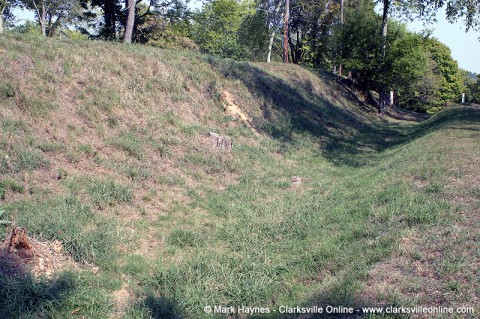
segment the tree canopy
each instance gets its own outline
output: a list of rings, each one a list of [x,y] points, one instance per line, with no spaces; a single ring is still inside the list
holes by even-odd
[[[395,104],[422,112],[434,112],[451,102],[458,101],[462,91],[473,97],[477,96],[478,81],[469,78],[452,58],[448,47],[428,35],[409,32],[403,24],[389,17],[396,17],[433,19],[438,9],[445,6],[449,21],[463,20],[466,30],[480,27],[480,3],[474,0],[290,0],[287,24],[288,33],[283,36],[285,0],[208,0],[198,10],[190,10],[186,0],[61,0],[0,0],[0,33],[5,18],[12,18],[11,8],[20,7],[34,12],[39,32],[45,36],[55,36],[60,29],[63,36],[85,35],[93,39],[142,43],[161,47],[190,49],[221,57],[254,61],[282,61],[283,43],[287,43],[289,54],[288,61],[306,66],[340,70],[342,76],[349,74],[350,79],[357,87],[365,92],[378,91],[385,101],[388,91],[395,91]],[[31,32],[35,27],[31,24],[22,28],[16,27],[17,32]],[[384,13],[378,14],[375,9],[381,3]]]

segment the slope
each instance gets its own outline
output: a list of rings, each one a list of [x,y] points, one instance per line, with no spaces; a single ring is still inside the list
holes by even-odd
[[[0,114],[1,118],[0,157],[2,219],[17,223],[40,241],[61,241],[66,254],[78,263],[93,265],[81,272],[73,268],[44,279],[1,277],[0,300],[0,313],[7,317],[17,317],[122,318],[204,318],[204,305],[259,306],[326,304],[358,306],[378,302],[413,302],[418,298],[403,291],[383,296],[365,291],[379,283],[378,270],[398,262],[399,242],[418,240],[420,246],[429,230],[456,224],[461,212],[467,212],[464,225],[474,237],[461,239],[468,244],[463,255],[455,254],[438,280],[439,299],[457,304],[478,298],[478,290],[469,288],[475,277],[475,268],[465,272],[469,277],[463,280],[453,279],[464,263],[478,264],[478,246],[471,222],[478,212],[478,142],[478,109],[451,109],[421,124],[377,116],[372,108],[360,101],[340,78],[297,66],[255,64],[217,59],[188,52],[97,42],[77,42],[8,35],[0,38]],[[233,150],[217,147],[210,131],[233,140]],[[421,251],[412,248],[411,258],[424,259]],[[6,237],[10,225],[0,225]],[[425,260],[431,261],[427,250]]]

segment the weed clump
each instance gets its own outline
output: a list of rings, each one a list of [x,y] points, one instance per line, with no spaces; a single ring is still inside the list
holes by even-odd
[[[101,209],[103,209],[109,206],[113,206],[118,203],[130,203],[133,198],[133,192],[131,188],[125,185],[122,185],[110,180],[95,178],[84,176],[74,177],[67,182],[68,187],[72,193],[80,196],[86,194],[85,202]]]

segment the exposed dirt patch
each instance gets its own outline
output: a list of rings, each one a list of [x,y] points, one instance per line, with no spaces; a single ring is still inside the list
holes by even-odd
[[[125,283],[125,278],[123,278],[124,282],[121,289],[114,291],[112,295],[114,301],[116,306],[116,310],[117,314],[124,314],[134,297],[127,283]]]
[[[225,112],[229,115],[235,118],[237,118],[244,122],[246,126],[250,128],[257,136],[260,136],[260,132],[256,129],[251,120],[234,101],[232,96],[227,90],[223,91],[223,98],[226,103],[225,104]]]

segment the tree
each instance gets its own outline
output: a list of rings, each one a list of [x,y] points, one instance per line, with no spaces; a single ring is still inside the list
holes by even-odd
[[[421,35],[407,32],[405,26],[399,23],[392,23],[391,28],[393,32],[391,42],[387,52],[386,67],[388,71],[384,79],[386,89],[395,91],[397,99],[395,102],[400,106],[408,108],[418,99],[417,90],[419,83],[431,77],[426,76],[429,72],[433,74],[428,67],[429,59],[428,54],[422,46],[423,38]],[[431,79],[429,83],[435,83],[436,79]],[[425,102],[426,106],[429,103]]]
[[[284,13],[284,24],[283,45],[283,63],[289,63],[288,51],[289,41],[289,23],[290,9],[289,0],[285,0]]]
[[[359,88],[367,92],[382,87],[387,92],[393,89],[397,94],[396,102],[403,107],[418,111],[433,113],[442,108],[445,104],[458,100],[463,89],[463,77],[456,62],[451,58],[450,50],[437,40],[423,35],[408,32],[403,24],[392,21],[388,22],[388,34],[386,40],[387,45],[384,52],[382,52],[382,37],[377,31],[382,23],[382,19],[371,10],[359,10],[350,14],[349,19],[335,32],[334,41],[344,44],[344,49],[341,59],[348,70],[352,72],[354,80]]]
[[[27,9],[34,11],[36,19],[41,27],[42,36],[53,36],[55,32],[63,23],[67,23],[77,14],[80,7],[79,1],[75,0],[20,0],[20,6]]]
[[[317,67],[324,64],[329,63],[331,58],[330,54],[329,43],[334,28],[338,23],[339,18],[340,6],[337,1],[329,0],[291,0],[290,18],[288,22],[288,45],[290,49],[290,60],[294,63],[300,63],[311,66]]]
[[[471,102],[478,103],[480,99],[480,97],[478,87],[479,84],[477,74],[470,72],[466,70],[460,70],[463,74],[466,98],[466,102]]]
[[[3,29],[4,19],[3,17],[7,7],[8,3],[8,1],[6,0],[1,0],[0,3],[0,34],[3,34],[4,30]]]
[[[13,16],[11,13],[10,8],[15,6],[16,4],[17,6],[17,0],[0,0],[0,34],[3,34],[4,30],[4,25],[5,17],[8,18],[12,18]]]
[[[336,29],[332,41],[335,43],[341,43],[343,47],[340,58],[339,56],[337,61],[343,63],[345,69],[351,72],[354,79],[359,88],[366,92],[377,89],[379,85],[379,74],[378,70],[379,66],[379,54],[381,39],[377,31],[381,22],[379,16],[375,14],[372,6],[371,8],[349,12],[348,17],[343,25]],[[333,47],[339,47],[338,44]]]
[[[271,35],[270,35],[267,53],[267,63],[271,63],[271,57],[273,45],[274,40],[277,27],[278,20],[280,15],[279,14],[282,2],[282,0],[278,0],[273,13],[271,21],[268,21],[268,30],[270,31]]]
[[[435,15],[438,8],[443,4],[443,0],[402,0],[398,1],[392,0],[377,0],[378,3],[382,3],[382,20],[381,31],[380,33],[382,38],[381,45],[381,53],[379,62],[380,66],[380,72],[382,73],[386,70],[382,69],[385,63],[387,48],[387,44],[388,26],[389,16],[393,13],[399,14],[411,19],[414,14],[425,19],[430,19]],[[386,102],[386,89],[383,83],[379,89],[380,98],[379,105],[379,112],[384,115]],[[463,1],[472,1],[470,0],[460,0]]]
[[[480,25],[480,2],[477,0],[448,0],[446,11],[447,15],[447,19],[452,22],[460,18],[463,19],[466,27],[466,32],[471,28],[478,28]]]
[[[124,43],[130,43],[132,42],[132,38],[135,21],[135,14],[136,10],[137,0],[126,0],[126,8],[127,14],[126,19],[125,30]]]
[[[89,27],[93,28],[93,31],[81,28],[81,31],[88,34],[92,37],[99,37],[108,40],[114,40],[118,39],[119,21],[122,21],[123,14],[122,9],[122,3],[118,0],[81,0],[81,4],[84,11],[82,16],[83,20],[88,21]],[[101,12],[97,11],[101,10]]]
[[[470,100],[475,103],[480,103],[480,75],[477,75],[476,79],[471,81],[468,86],[470,94]]]
[[[249,14],[245,17],[240,25],[238,32],[237,31],[239,45],[245,49],[245,58],[252,61],[265,61],[265,56],[269,57],[271,53],[269,45],[269,37],[266,18],[265,14],[261,11],[257,10],[256,12]]]
[[[381,29],[381,36],[380,59],[379,63],[380,67],[380,72],[383,73],[386,71],[385,68],[387,43],[388,25],[388,19],[390,12],[390,7],[392,3],[392,0],[383,0],[383,9]],[[380,100],[379,101],[379,113],[383,114],[385,113],[386,97],[386,92],[385,83],[382,83],[379,89]]]
[[[441,88],[442,83],[440,77],[435,72],[437,65],[435,61],[430,58],[427,58],[426,66],[419,80],[414,84],[412,89],[410,92],[406,92],[407,97],[402,101],[400,102],[400,106],[413,111],[432,113],[440,109],[441,101],[440,101],[437,93]]]
[[[194,41],[199,44],[203,51],[210,54],[222,57],[227,57],[237,59],[246,59],[248,55],[247,49],[239,41],[239,30],[245,18],[255,13],[254,3],[248,2],[242,2],[235,0],[214,0],[205,4],[202,11],[194,15],[194,22],[192,34]]]
[[[193,50],[197,50],[198,46],[189,38],[192,35],[191,12],[185,3],[180,0],[175,0],[168,2],[160,2],[156,3],[151,0],[149,4],[141,3],[137,4],[133,41],[145,44],[148,44],[164,48],[179,48]]]
[[[340,25],[343,25],[344,21],[344,7],[345,2],[344,0],[340,0]],[[339,74],[342,75],[342,72],[343,66],[340,62],[339,69]],[[342,47],[342,46],[340,46],[340,53],[341,55]]]
[[[439,103],[438,107],[440,108],[450,102],[459,101],[461,94],[464,89],[464,85],[463,76],[457,62],[452,58],[450,49],[444,44],[434,38],[425,38],[424,42],[424,46],[431,58],[435,63],[435,67],[433,71],[439,78],[441,82],[441,86],[439,90],[435,92]]]

